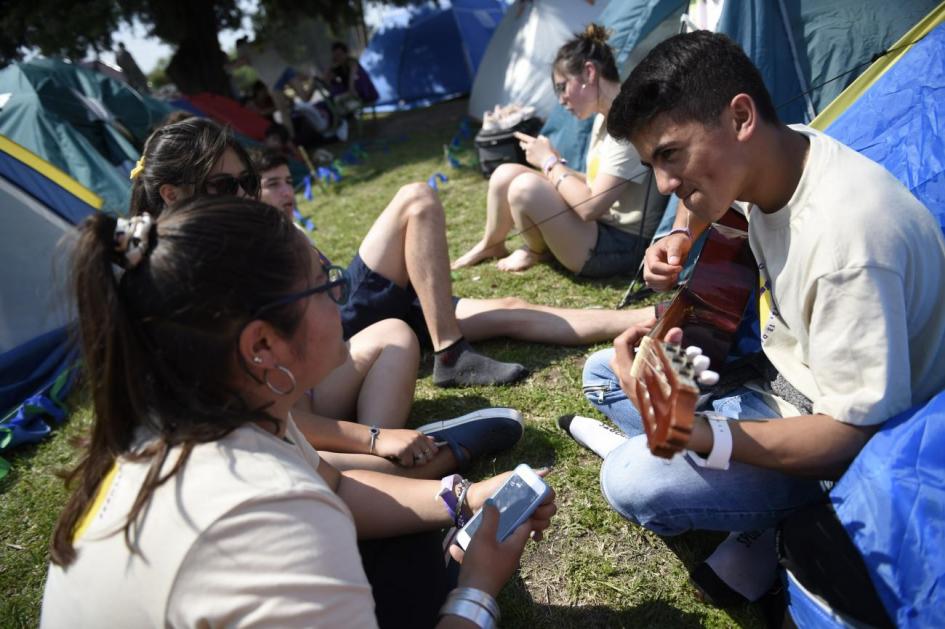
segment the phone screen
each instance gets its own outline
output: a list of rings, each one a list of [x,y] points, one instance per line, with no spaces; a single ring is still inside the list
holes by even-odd
[[[500,517],[497,534],[498,540],[504,540],[511,532],[511,528],[525,510],[534,503],[539,495],[517,474],[513,474],[493,499],[496,507],[499,511]],[[467,525],[466,529],[471,539],[475,534],[481,523],[481,511]]]

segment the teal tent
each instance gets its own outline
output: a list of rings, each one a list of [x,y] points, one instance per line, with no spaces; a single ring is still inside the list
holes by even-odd
[[[14,63],[0,70],[0,133],[66,172],[103,199],[105,209],[123,213],[128,206],[130,191],[128,175],[139,155],[138,150],[114,122],[114,118],[101,101],[95,72],[56,60],[40,59],[29,62]]]
[[[874,57],[888,48],[939,3],[935,0],[900,0],[896,2],[867,0],[726,0],[717,29],[739,43],[760,70],[782,120],[789,123],[810,121],[873,62]]]

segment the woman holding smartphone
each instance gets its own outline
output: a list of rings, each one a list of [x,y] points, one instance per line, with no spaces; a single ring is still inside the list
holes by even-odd
[[[506,271],[522,271],[552,256],[572,272],[585,277],[599,278],[635,272],[661,218],[662,198],[631,144],[617,142],[606,133],[606,117],[621,85],[612,51],[606,43],[608,33],[603,27],[593,24],[559,49],[551,71],[559,103],[581,120],[596,116],[586,160],[587,170],[583,173],[570,169],[547,138],[516,134],[530,164],[539,171],[517,164],[502,164],[491,176],[487,195],[486,224],[483,239],[451,265],[455,270],[499,256],[498,269]],[[509,255],[504,241],[514,228],[525,243]]]
[[[338,304],[346,298],[349,284],[341,269],[325,268],[306,237],[279,210],[248,198],[196,198],[153,219],[147,212],[128,220],[97,212],[81,227],[73,262],[73,290],[94,418],[90,443],[72,477],[73,491],[54,531],[41,626],[245,626],[316,627],[433,626],[444,595],[422,589],[396,611],[376,609],[373,597],[390,584],[372,581],[359,556],[358,541],[415,534],[447,527],[457,519],[441,496],[444,482],[408,479],[364,470],[339,472],[320,459],[292,420],[292,405],[345,359]],[[529,533],[545,529],[555,509],[551,496],[528,521],[501,544],[495,537],[498,515],[492,507],[465,556],[458,583],[440,612],[439,627],[492,626],[499,616],[494,597],[516,568]],[[505,475],[463,487],[461,502],[475,510],[505,481]],[[414,564],[389,566],[405,584],[417,578]],[[427,565],[444,567],[436,546]]]

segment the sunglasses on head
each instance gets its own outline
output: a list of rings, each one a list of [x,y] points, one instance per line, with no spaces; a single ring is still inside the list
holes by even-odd
[[[324,283],[302,291],[286,295],[263,305],[256,309],[254,317],[269,309],[285,305],[318,293],[327,292],[330,298],[337,304],[342,305],[347,302],[350,292],[350,278],[345,270],[340,267],[332,265],[323,267],[328,280]]]
[[[239,188],[248,196],[254,198],[258,197],[260,182],[258,176],[252,173],[247,172],[237,177],[229,174],[221,174],[212,176],[205,181],[203,188],[203,192],[212,196],[237,196]]]

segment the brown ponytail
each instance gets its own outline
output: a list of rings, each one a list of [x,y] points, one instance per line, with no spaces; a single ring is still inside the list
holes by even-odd
[[[603,79],[616,83],[620,82],[619,74],[617,70],[612,50],[607,43],[610,33],[607,29],[600,25],[593,23],[587,25],[582,33],[577,35],[562,46],[558,51],[552,67],[570,76],[579,76],[582,72],[587,61],[594,63]]]

